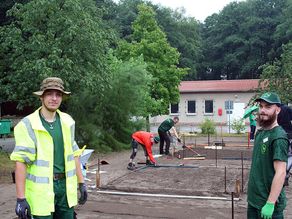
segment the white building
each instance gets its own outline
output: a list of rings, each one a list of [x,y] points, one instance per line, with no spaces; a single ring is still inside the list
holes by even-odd
[[[258,79],[248,79],[244,80],[221,80],[199,81],[182,81],[179,88],[180,94],[180,100],[178,104],[172,104],[169,109],[169,115],[154,116],[150,119],[151,131],[156,132],[158,127],[163,120],[170,116],[171,117],[178,116],[180,120],[179,124],[176,125],[177,129],[182,132],[201,132],[199,125],[203,122],[206,117],[214,121],[216,125],[217,131],[230,132],[235,132],[230,127],[230,123],[235,119],[241,118],[249,101],[256,93],[259,81]],[[248,120],[246,120],[247,124],[248,126]]]

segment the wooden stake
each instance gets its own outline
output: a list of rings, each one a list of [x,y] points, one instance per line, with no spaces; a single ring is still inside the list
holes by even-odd
[[[237,198],[239,198],[241,189],[240,184],[240,180],[238,179],[236,179],[235,188],[234,196]]]
[[[96,188],[99,188],[100,186],[100,161],[98,157],[98,166],[96,172]]]

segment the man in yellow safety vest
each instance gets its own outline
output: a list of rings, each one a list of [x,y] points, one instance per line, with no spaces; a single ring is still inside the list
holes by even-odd
[[[74,206],[77,205],[77,186],[79,186],[80,195],[79,204],[84,204],[87,199],[87,191],[82,174],[79,158],[81,151],[75,141],[75,123],[71,116],[58,110],[60,106],[64,96],[68,96],[70,92],[65,91],[62,79],[55,77],[48,77],[42,81],[40,91],[34,92],[41,100],[42,106],[34,112],[21,120],[14,129],[15,140],[16,144],[14,150],[11,155],[11,160],[16,161],[15,175],[16,183],[17,202],[15,211],[19,218],[52,218],[65,219],[74,217]]]

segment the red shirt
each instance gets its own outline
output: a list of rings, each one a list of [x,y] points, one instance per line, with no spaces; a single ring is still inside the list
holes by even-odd
[[[138,131],[132,134],[132,138],[134,139],[143,146],[144,146],[151,162],[156,163],[156,162],[152,154],[152,148],[154,135],[151,133],[143,131]]]

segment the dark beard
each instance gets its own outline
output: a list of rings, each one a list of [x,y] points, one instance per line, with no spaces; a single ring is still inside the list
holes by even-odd
[[[261,119],[261,114],[258,119],[259,125],[260,127],[264,128],[269,127],[274,123],[277,118],[277,115],[275,111],[274,114],[270,116],[269,115],[267,120],[265,120]]]

